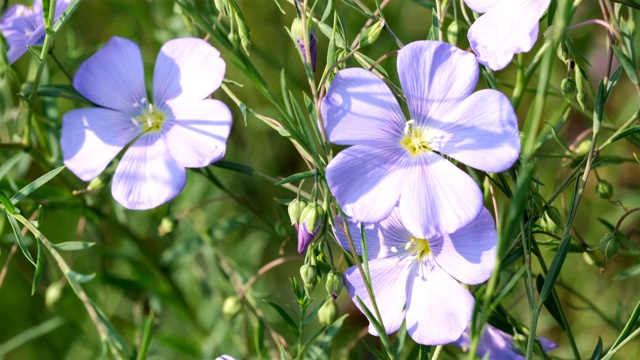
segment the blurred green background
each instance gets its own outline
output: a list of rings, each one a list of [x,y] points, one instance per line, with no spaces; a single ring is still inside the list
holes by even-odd
[[[236,296],[237,285],[245,283],[264,265],[279,258],[284,262],[258,277],[250,292],[257,311],[291,344],[295,339],[275,311],[261,300],[295,305],[289,279],[297,276],[304,259],[296,253],[297,241],[282,202],[296,197],[293,192],[274,185],[267,177],[284,177],[308,169],[289,141],[251,115],[245,119],[236,105],[221,89],[213,95],[227,103],[234,113],[234,124],[224,160],[247,165],[263,175],[249,175],[214,166],[210,168],[225,189],[213,184],[197,171],[190,171],[186,188],[174,201],[150,211],[136,212],[123,209],[110,198],[110,184],[90,194],[72,195],[72,191],[87,187],[67,170],[19,204],[26,217],[43,205],[40,229],[52,242],[91,241],[97,245],[85,251],[63,253],[75,272],[97,276],[84,286],[131,348],[138,348],[149,312],[156,314],[149,359],[211,358],[226,353],[241,359],[255,353],[256,341],[270,342],[268,329],[256,330],[255,314],[245,307],[233,316],[221,312],[226,298]],[[101,356],[100,338],[80,301],[65,283],[56,264],[48,257],[43,278],[34,295],[30,294],[34,268],[18,250],[9,264],[14,237],[5,217],[0,217],[0,264],[7,272],[0,288],[0,359],[89,359]],[[600,336],[605,344],[612,344],[640,297],[638,276],[616,281],[615,276],[638,262],[639,215],[631,215],[620,227],[635,248],[625,248],[605,265],[584,260],[594,254],[577,250],[569,256],[556,287],[583,358],[589,358]],[[72,75],[81,63],[113,36],[125,37],[141,45],[149,89],[156,54],[166,40],[184,36],[202,36],[172,1],[114,0],[83,0],[70,22],[56,36],[53,53]],[[297,50],[286,32],[296,14],[290,1],[278,1],[285,14],[270,0],[237,0],[252,34],[250,58],[274,93],[280,94],[280,72],[297,98],[309,89]],[[637,163],[627,162],[597,168],[597,175],[614,186],[613,202],[595,196],[596,175],[592,174],[575,221],[574,237],[591,249],[596,249],[601,237],[610,231],[599,219],[615,224],[624,212],[617,200],[629,209],[640,205],[640,168]],[[0,184],[8,194],[62,163],[58,142],[62,114],[76,106],[71,100],[47,98],[38,109],[47,133],[34,151],[43,155],[43,161],[34,161],[26,155]],[[389,25],[404,44],[426,38],[431,23],[427,0],[392,0],[383,12]],[[363,332],[368,322],[343,291],[337,302],[341,312],[349,314],[332,347],[332,358],[369,359],[361,339],[375,347],[378,340]],[[13,65],[14,72],[0,90],[15,105],[0,109],[0,141],[9,142],[25,122],[17,105],[21,84],[34,76],[36,62],[27,54]],[[569,32],[578,49],[592,65],[586,70],[595,85],[603,75],[606,61],[606,32],[592,24]],[[566,151],[553,139],[541,149],[538,165],[539,192],[546,198],[552,194],[567,171],[570,162],[557,157]],[[227,60],[227,78],[245,86],[228,85],[245,104],[260,113],[277,118],[278,114],[230,60],[232,56],[215,44]],[[608,122],[619,126],[633,115],[639,105],[634,87],[623,75],[605,109]],[[561,345],[549,355],[555,358],[573,358],[564,333],[548,312],[543,311],[537,333]],[[573,149],[580,143],[579,135],[591,126],[591,118],[574,109],[557,137]],[[528,327],[530,318],[523,284],[502,303],[509,313]],[[357,34],[367,18],[338,1],[338,10],[350,42]],[[361,51],[374,60],[398,47],[383,33],[375,44]],[[638,145],[623,140],[600,155],[634,158]],[[318,70],[315,79],[320,80],[329,40],[315,27],[318,43]],[[512,65],[498,74],[499,88],[509,96],[516,73]],[[51,61],[42,83],[70,84],[64,74]],[[599,9],[595,1],[587,1],[575,18],[575,23],[597,17]],[[615,356],[620,359],[640,359],[640,341],[633,342]],[[557,59],[551,83],[556,94],[567,67]],[[557,239],[540,235],[545,257],[550,264]],[[550,118],[563,101],[560,96],[551,97],[544,116]],[[381,62],[396,85],[395,55]],[[523,120],[534,95],[527,94],[517,113]],[[464,358],[460,350],[447,346],[442,358]],[[418,348],[408,339],[403,358],[413,358]],[[0,162],[5,162],[20,151],[1,148]],[[461,28],[458,47],[467,48],[466,29]],[[314,294],[319,300],[327,296],[320,284]],[[554,203],[564,219],[563,198]],[[519,267],[514,265],[505,272],[505,278]],[[532,59],[539,45],[524,60]],[[593,105],[593,95],[588,93],[588,104]],[[35,254],[35,241],[27,236]],[[315,13],[322,14],[322,1]],[[319,329],[315,323],[308,333]],[[373,8],[374,1],[363,2]],[[481,79],[479,88],[487,87]]]

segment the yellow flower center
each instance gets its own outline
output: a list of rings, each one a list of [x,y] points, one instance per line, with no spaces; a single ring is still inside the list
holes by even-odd
[[[151,104],[146,104],[146,99],[142,99],[141,104],[137,103],[133,106],[141,109],[140,114],[131,120],[137,125],[142,125],[143,129],[143,133],[156,132],[160,131],[164,122],[167,116]]]
[[[413,253],[415,257],[416,261],[420,262],[423,258],[431,256],[431,252],[430,246],[428,240],[411,237],[409,242],[405,245],[405,249]]]
[[[422,128],[416,127],[414,126],[415,120],[409,120],[405,128],[405,136],[401,140],[401,144],[412,156],[416,156],[422,153],[432,151],[431,142],[432,139],[430,138],[427,130]]]

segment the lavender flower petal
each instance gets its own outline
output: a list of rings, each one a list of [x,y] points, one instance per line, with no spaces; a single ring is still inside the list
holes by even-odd
[[[155,105],[162,107],[164,103],[168,102],[179,97],[181,101],[190,101],[201,100],[208,96],[220,86],[225,72],[225,63],[221,58],[219,52],[204,40],[195,38],[180,38],[169,41],[162,46],[155,65],[153,84],[153,97]]]
[[[362,224],[364,226],[367,245],[367,252],[369,260],[385,256],[381,253],[381,240],[379,237],[379,226],[376,224]],[[349,229],[349,233],[352,239],[357,254],[362,255],[361,240],[362,242],[361,232],[361,223],[356,221],[352,218],[347,218],[347,222]],[[347,250],[351,250],[346,234],[341,217],[336,217],[334,223],[335,223],[334,232],[336,238],[342,247]]]
[[[473,51],[479,56],[477,61],[493,70],[501,70],[509,64],[514,54],[530,51],[538,37],[538,22],[549,6],[551,0],[519,0],[515,1],[506,1],[491,8],[472,25],[468,33],[468,38]]]
[[[408,44],[399,51],[397,67],[411,117],[416,121],[418,126],[439,127],[444,117],[473,92],[478,80],[478,68],[476,60],[473,54],[461,50],[449,44],[435,41],[419,41]]]
[[[405,117],[397,101],[385,83],[371,72],[356,67],[339,71],[336,75],[327,94],[322,101],[321,110],[329,140],[334,143],[344,145],[354,145],[359,144],[375,146],[382,142],[389,142],[398,143],[404,134]]]
[[[478,91],[471,95],[443,119],[443,123],[434,131],[435,137],[441,139],[434,144],[435,149],[464,163],[480,170],[490,172],[501,172],[510,168],[519,157],[520,149],[520,138],[518,132],[518,120],[509,99],[503,93],[490,89]]]
[[[474,299],[472,295],[449,275],[436,265],[427,274],[421,274],[416,267],[410,276],[413,277],[413,283],[410,288],[407,298],[406,324],[408,333],[417,343],[427,345],[442,345],[450,343],[458,339],[470,322],[474,304]]]
[[[375,299],[379,309],[383,324],[387,333],[392,333],[398,330],[402,323],[404,318],[404,310],[407,281],[411,267],[406,263],[401,263],[399,257],[390,257],[368,261],[372,285],[375,295]],[[355,265],[346,270],[344,274],[346,287],[355,305],[360,308],[356,298],[356,294],[373,314],[375,313],[368,293],[358,269]],[[368,331],[374,335],[379,335],[371,324]]]
[[[113,110],[101,108],[83,108],[70,111],[64,114],[62,122],[61,147],[65,165],[82,180],[89,181],[98,176],[115,156],[131,141],[139,134],[139,130],[130,119],[123,114]]]
[[[175,197],[184,188],[186,181],[186,172],[184,167],[177,163],[170,154],[169,150],[160,133],[156,132],[143,135],[128,148],[116,170],[112,184],[112,192],[114,199],[127,208],[138,210],[150,209],[160,205]]]
[[[101,106],[120,111],[133,118],[138,115],[140,106],[148,105],[148,101],[145,88],[142,58],[139,47],[130,40],[114,36],[103,48],[99,50],[82,64],[74,76],[73,85],[84,97]]]
[[[355,216],[357,220],[367,222],[377,222],[387,217],[397,202],[400,196],[402,178],[405,174],[395,168],[397,158],[403,155],[396,149],[367,147],[367,146],[358,145],[346,149],[339,153],[328,165],[326,176],[330,189],[342,208],[348,216]]]
[[[404,180],[402,184],[402,192],[399,203],[400,213],[403,224],[410,233],[420,238],[430,238],[438,234],[451,233],[464,226],[477,217],[483,207],[483,198],[480,189],[470,176],[437,154],[430,152],[421,155],[418,162],[410,167],[404,166],[402,174]]]
[[[470,8],[475,12],[480,13],[484,13],[494,7],[499,6],[503,3],[507,3],[513,0],[464,0],[468,7]]]
[[[164,134],[168,149],[173,157],[182,167],[203,167],[223,157],[226,149],[226,142],[231,129],[232,117],[231,112],[225,104],[217,100],[206,99],[193,102],[187,102],[177,101],[166,105],[173,117],[167,120],[167,129]]]
[[[452,277],[463,283],[473,285],[482,283],[489,278],[495,266],[497,236],[494,221],[489,211],[485,208],[475,220],[452,234],[444,236],[432,242],[435,259],[436,263]]]

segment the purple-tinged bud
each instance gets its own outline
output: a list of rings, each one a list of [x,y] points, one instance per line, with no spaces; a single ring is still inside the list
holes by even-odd
[[[306,49],[304,43],[303,37],[302,26],[300,19],[296,18],[293,23],[291,29],[292,34],[296,37],[296,41],[299,48],[304,57],[306,58]],[[310,30],[308,30],[309,42],[309,51],[312,69],[315,73],[316,68],[317,48],[316,44],[317,40],[315,34]]]
[[[318,233],[324,220],[325,212],[321,206],[314,203],[310,203],[305,207],[300,216],[298,226],[295,225],[298,232],[298,251],[300,254],[304,253]]]

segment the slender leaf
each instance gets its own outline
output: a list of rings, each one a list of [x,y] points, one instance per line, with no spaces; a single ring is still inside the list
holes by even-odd
[[[316,173],[313,169],[309,171],[303,172],[292,175],[285,178],[277,182],[275,185],[281,185],[298,181],[305,179],[314,177]]]
[[[37,288],[41,280],[44,268],[45,258],[44,251],[44,247],[40,240],[36,238],[37,248],[37,258],[36,267],[33,279],[31,295],[34,295]]]
[[[70,242],[66,242],[54,244],[51,244],[53,247],[59,250],[66,251],[74,251],[86,249],[94,246],[96,244],[93,242],[88,242],[72,241]]]
[[[11,203],[16,204],[25,197],[31,193],[45,184],[53,178],[65,168],[65,166],[62,166],[50,171],[44,175],[40,177],[20,190],[11,198]]]
[[[299,330],[297,325],[285,310],[277,304],[267,300],[264,300],[264,302],[271,306],[274,310],[276,310],[296,337],[299,337]]]
[[[25,256],[35,267],[36,264],[32,257],[21,233],[19,225],[14,217],[8,214],[7,215],[8,219],[14,233],[18,245]]]

